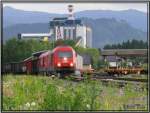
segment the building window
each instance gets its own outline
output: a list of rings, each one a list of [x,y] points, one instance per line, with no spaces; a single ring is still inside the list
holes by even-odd
[[[67,30],[65,28],[64,31],[64,39],[68,38],[67,37],[66,34]]]
[[[71,39],[71,29],[68,29],[69,39]]]
[[[75,41],[76,37],[76,29],[73,29],[73,38]]]

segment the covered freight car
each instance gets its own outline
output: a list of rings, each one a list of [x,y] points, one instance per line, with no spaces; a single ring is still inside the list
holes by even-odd
[[[7,64],[3,64],[2,69],[2,73],[4,74],[11,73],[11,63],[5,63]]]
[[[32,59],[33,57],[32,56],[28,58],[23,61],[23,67],[22,68],[24,73],[31,74],[32,72]]]
[[[12,63],[7,63],[3,65],[3,74],[9,73],[18,74],[22,74],[23,72],[22,68],[23,66],[23,62],[10,62]]]

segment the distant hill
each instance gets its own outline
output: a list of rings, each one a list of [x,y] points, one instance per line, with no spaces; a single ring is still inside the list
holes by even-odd
[[[93,19],[104,18],[114,18],[118,20],[124,20],[132,26],[136,28],[140,29],[144,31],[147,31],[147,14],[136,10],[131,9],[129,10],[116,11],[108,10],[89,10],[78,12],[75,13],[76,18],[82,18],[84,17]],[[65,14],[47,13],[43,12],[27,11],[26,11],[15,9],[7,6],[3,8],[3,17],[4,27],[5,27],[17,24],[21,24],[38,23],[48,23],[52,18],[57,17],[63,17],[67,15]]]
[[[125,21],[121,20],[120,21],[115,19],[116,18],[107,19],[109,18],[91,19],[85,18],[81,18],[85,24],[91,27],[93,32],[93,47],[98,48],[103,48],[105,44],[111,44],[120,42],[130,40],[130,39],[145,40],[147,39],[146,32],[144,32],[141,30],[135,28],[130,25]],[[18,33],[26,32],[27,33],[32,33],[45,32],[49,32],[49,28],[48,23],[35,23],[33,24],[18,24],[4,28],[4,37],[3,35],[4,40],[6,40],[12,37],[16,37]]]
[[[113,18],[111,19],[102,18],[100,19],[88,19],[84,18],[82,19],[86,25],[91,26],[91,27],[93,31],[93,47],[99,48],[97,47],[102,47],[106,44],[114,44],[129,40],[134,39],[141,40],[145,40],[143,41],[147,40],[147,33],[133,27],[125,21],[121,20],[119,21]]]
[[[63,15],[52,13],[39,12],[35,11],[26,11],[15,9],[11,7],[6,6],[6,7],[3,8],[3,22],[4,28],[8,26],[11,26],[17,24],[24,24],[39,23],[44,23],[48,22],[54,17],[59,17]]]
[[[3,29],[3,40],[5,41],[13,37],[17,37],[18,33],[42,33],[43,32],[48,33],[49,32],[49,28],[48,23],[34,23],[32,24],[18,24],[7,27]]]
[[[136,28],[140,29],[144,31],[147,31],[147,14],[143,12],[141,12],[137,10],[130,9],[128,10],[117,11],[107,10],[88,10],[79,12],[75,14],[76,16],[77,17],[82,18],[80,17],[85,17],[94,19],[103,18],[114,18],[118,20],[124,20],[132,26]]]

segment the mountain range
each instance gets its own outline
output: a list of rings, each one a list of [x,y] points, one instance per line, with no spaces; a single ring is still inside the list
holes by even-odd
[[[86,11],[76,12],[75,15],[76,18],[80,18],[83,22],[85,24],[91,27],[92,29],[93,38],[92,42],[93,46],[97,48],[102,47],[106,44],[111,43],[116,43],[132,39],[145,40],[147,39],[147,32],[146,34],[147,28],[147,14],[136,10],[113,11],[109,10],[88,10]],[[16,37],[18,33],[23,33],[21,32],[28,33],[29,33],[49,32],[49,21],[53,19],[55,17],[64,17],[68,15],[64,14],[48,13],[43,12],[25,11],[16,9],[9,7],[4,7],[3,10],[3,37],[4,41],[12,37]]]

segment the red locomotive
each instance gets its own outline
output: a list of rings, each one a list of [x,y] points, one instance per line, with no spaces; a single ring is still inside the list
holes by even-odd
[[[48,51],[44,53],[39,56],[38,64],[39,68],[39,73],[43,73],[47,74],[54,73],[63,73],[67,71],[68,72],[74,72],[74,71],[76,68],[76,54],[72,47],[66,46],[59,46],[55,48],[52,52],[50,51]]]
[[[54,47],[53,51],[49,51],[39,52],[32,54],[32,56],[26,59],[22,62],[20,62],[24,65],[22,67],[22,71],[23,73],[32,74],[37,74],[52,75],[50,74],[64,75],[66,73],[71,73],[80,74],[81,76],[81,71],[83,67],[83,58],[75,52],[73,48],[69,46],[59,46],[55,48]]]

